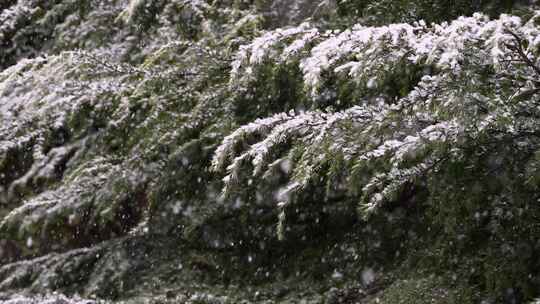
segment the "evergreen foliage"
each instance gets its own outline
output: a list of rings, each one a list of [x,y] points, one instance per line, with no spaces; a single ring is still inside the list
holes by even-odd
[[[432,187],[447,174],[451,163],[472,161],[473,155],[477,154],[490,161],[484,164],[489,171],[496,170],[495,180],[503,170],[497,162],[523,154],[522,165],[515,168],[524,179],[519,182],[534,192],[535,156],[538,152],[536,94],[538,35],[536,15],[523,24],[520,18],[503,15],[497,20],[491,21],[485,16],[477,14],[472,17],[462,18],[447,24],[430,26],[420,23],[413,25],[400,24],[381,27],[357,27],[337,33],[330,32],[320,33],[303,25],[298,28],[270,32],[241,48],[233,65],[232,86],[246,87],[268,69],[263,65],[284,64],[291,60],[297,62],[303,75],[304,90],[313,101],[312,110],[277,114],[246,125],[226,137],[215,154],[213,168],[219,170],[227,166],[227,175],[224,180],[226,194],[250,164],[253,168],[253,177],[269,175],[282,154],[292,166],[291,181],[280,196],[291,199],[288,193],[307,188],[312,182],[332,190],[333,185],[341,185],[351,195],[358,195],[363,203],[359,206],[368,213],[375,211],[384,202],[398,201],[404,192],[416,191],[417,187],[427,188],[432,195],[445,190]],[[393,79],[411,78],[410,73],[415,74],[400,92],[392,92]],[[346,94],[350,107],[344,106],[340,97]],[[244,151],[238,152],[238,147],[249,147]],[[534,204],[535,197],[531,196],[530,204]],[[292,152],[287,155],[288,146]]]
[[[354,262],[401,270],[415,278],[426,273],[436,273],[437,281],[418,280],[422,288],[409,292],[412,299],[425,288],[438,294],[453,286],[456,290],[435,299],[525,298],[531,300],[538,295],[540,269],[537,219],[540,215],[540,12],[528,3],[501,1],[286,1],[135,0],[125,1],[17,0],[0,3],[0,245],[0,264],[0,292],[29,279],[47,290],[61,289],[63,280],[37,275],[35,269],[51,268],[60,273],[62,264],[69,259],[74,270],[100,266],[95,254],[114,256],[107,242],[124,237],[172,236],[217,250],[264,251],[270,246],[287,255],[320,239],[330,242],[353,235],[354,243],[336,264],[348,263],[354,252]],[[383,299],[393,304],[396,290],[413,286],[402,279],[387,275],[393,281]],[[119,294],[87,289],[84,294],[116,298]],[[95,286],[108,286],[105,276],[98,276]],[[213,262],[193,262],[195,268],[213,266]],[[118,277],[123,280],[129,263],[123,263]],[[42,256],[31,262],[7,263]]]

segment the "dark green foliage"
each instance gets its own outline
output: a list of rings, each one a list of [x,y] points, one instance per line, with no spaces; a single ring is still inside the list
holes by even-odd
[[[393,23],[410,23],[416,21],[423,20],[429,23],[438,23],[452,20],[460,16],[470,16],[475,12],[483,12],[495,18],[502,13],[512,13],[512,11],[521,5],[529,5],[529,1],[501,0],[420,0],[413,1],[407,0],[385,0],[381,1],[361,0],[337,0],[338,12],[340,16],[372,25],[377,25]]]
[[[357,303],[475,303],[486,299],[501,303],[534,299],[540,287],[539,199],[540,173],[538,93],[537,42],[538,19],[524,1],[287,1],[182,1],[178,0],[58,1],[5,1],[0,4],[0,13],[13,9],[0,28],[0,181],[0,301],[4,292],[44,293],[54,291],[106,299],[179,303],[275,303]],[[503,12],[525,16],[521,22],[506,16],[489,24],[486,16],[496,17]],[[479,11],[486,13],[452,24],[443,23]],[[496,31],[498,24],[514,31],[514,35]],[[390,26],[377,28],[352,27],[356,24]],[[284,57],[287,47],[297,44],[296,50]],[[421,19],[440,27],[413,23]],[[388,25],[399,21],[415,25]]]

